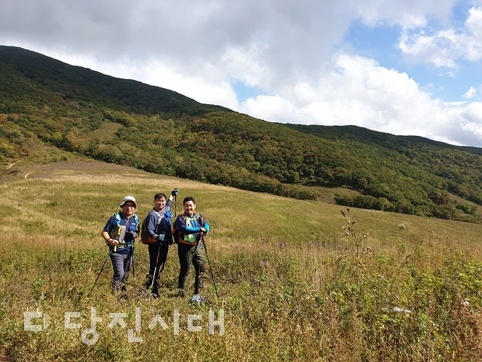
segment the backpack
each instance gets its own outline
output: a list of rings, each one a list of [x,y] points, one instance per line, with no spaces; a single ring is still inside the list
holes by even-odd
[[[182,238],[183,238],[183,233],[182,235],[181,231],[176,229],[175,222],[174,222],[172,226],[172,233],[174,241],[175,244],[179,243],[179,239]],[[187,217],[183,214],[183,217],[185,221]]]
[[[140,233],[140,239],[141,243],[146,244],[152,244],[157,242],[157,238],[150,237],[147,231],[147,221],[150,211],[141,222]],[[158,224],[160,221],[160,215],[157,211],[158,217]],[[157,229],[157,224],[156,227]]]
[[[141,230],[140,235],[141,239],[141,243],[146,244],[153,244],[157,242],[157,239],[150,236],[149,235],[147,228],[147,220],[149,216],[150,211],[143,220],[142,219],[140,230]],[[161,218],[161,214],[153,209],[154,210],[150,210],[156,213],[158,217],[157,222],[155,229],[157,230],[157,229],[163,218],[167,218],[165,216]],[[170,226],[170,221],[169,224]]]

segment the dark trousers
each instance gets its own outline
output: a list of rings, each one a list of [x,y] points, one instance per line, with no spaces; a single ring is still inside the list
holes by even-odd
[[[155,268],[156,270],[156,274],[155,279],[159,279],[160,273],[164,268],[165,262],[166,262],[169,248],[169,245],[164,243],[162,244],[154,243],[156,244],[149,244],[148,247],[150,264],[149,271],[149,275],[153,276]],[[159,254],[159,260],[157,259]]]
[[[131,266],[132,256],[132,249],[129,253],[125,253],[113,252],[110,253],[110,258],[112,262],[113,268],[114,273],[112,281],[112,288],[115,292],[119,289],[125,289],[125,284],[127,280],[129,271]]]
[[[198,294],[200,288],[199,275],[205,272],[204,248],[202,243],[192,245],[180,243],[178,245],[178,252],[180,267],[180,272],[178,281],[178,285],[179,289],[184,289],[186,277],[188,275],[191,264],[193,264],[195,271],[194,294]]]

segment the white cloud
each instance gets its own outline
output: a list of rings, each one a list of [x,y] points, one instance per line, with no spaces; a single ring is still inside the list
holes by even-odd
[[[241,105],[241,111],[259,118],[287,123],[317,124],[324,125],[348,125],[355,124],[367,128],[399,135],[418,135],[445,142],[464,145],[466,138],[477,144],[482,144],[482,113],[475,103],[447,104],[440,101],[431,99],[430,95],[420,89],[417,83],[405,74],[379,66],[375,61],[357,56],[340,54],[333,59],[333,67],[320,76],[316,86],[305,83],[293,85],[292,90],[272,97],[262,96],[250,99]],[[460,127],[463,132],[456,132]]]
[[[393,26],[398,26],[405,30],[425,27],[429,22],[429,18],[437,19],[443,22],[448,21],[451,11],[457,0],[441,0],[437,1],[427,0],[384,1],[376,0],[361,1],[353,2],[350,5],[356,9],[356,13],[362,18],[365,23],[371,26],[375,26],[382,24]]]
[[[477,61],[482,59],[482,7],[470,9],[470,14],[468,18],[465,23],[467,30],[468,34],[467,45],[467,51],[466,56],[468,60],[473,61]]]
[[[274,0],[233,2],[226,0],[147,0],[136,2],[125,0],[85,1],[61,0],[4,0],[0,14],[0,44],[21,46],[76,65],[81,65],[116,77],[136,79],[149,84],[171,89],[201,102],[217,104],[270,121],[298,123],[334,124],[354,124],[376,130],[398,134],[415,134],[441,140],[482,145],[482,138],[477,130],[481,128],[481,117],[475,103],[445,104],[421,89],[416,81],[403,72],[379,64],[375,59],[359,56],[351,45],[344,43],[344,37],[352,22],[362,22],[374,27],[380,24],[404,31],[398,45],[405,55],[415,60],[432,64],[456,76],[461,58],[472,62],[481,61],[482,13],[480,6],[473,5],[461,30],[450,27],[452,9],[458,0],[424,0],[362,1],[344,0],[334,1],[302,0],[295,2]],[[240,103],[233,87],[237,82],[264,92]],[[476,89],[465,92],[465,99],[478,99]],[[432,27],[434,19],[440,24],[446,24],[444,29]]]
[[[406,55],[418,61],[428,63],[438,67],[443,67],[457,70],[457,60],[464,59],[474,62],[478,61],[482,59],[482,8],[475,7],[470,9],[469,16],[465,22],[465,27],[459,30],[455,29],[448,29],[432,32],[427,35],[424,29],[416,33],[412,33],[408,31],[404,32],[401,37],[399,43],[400,50]]]
[[[477,93],[477,91],[474,87],[470,87],[467,91],[463,96],[464,98],[469,99],[476,97]]]

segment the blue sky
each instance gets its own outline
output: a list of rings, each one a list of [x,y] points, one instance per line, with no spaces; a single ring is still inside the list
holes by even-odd
[[[452,69],[445,67],[435,67],[433,64],[421,63],[405,57],[402,52],[397,46],[401,31],[400,27],[386,26],[381,25],[374,27],[367,26],[359,22],[354,22],[348,30],[344,40],[344,44],[350,44],[353,48],[353,52],[368,58],[376,59],[379,64],[383,67],[396,69],[397,71],[406,73],[419,84],[421,88],[430,93],[435,97],[449,102],[456,100],[460,100],[470,87],[479,85],[474,77],[474,73],[480,68],[480,63],[469,62],[462,59],[457,60],[458,68],[455,75]]]
[[[245,0],[238,3],[226,0],[144,0],[136,3],[128,0],[79,1],[67,0],[3,0],[0,15],[0,44],[18,46],[39,52],[71,64],[87,67],[112,76],[134,79],[149,84],[171,89],[204,103],[218,104],[263,120],[288,123],[331,125],[355,125],[398,135],[416,135],[453,144],[482,147],[482,0],[392,0],[388,1],[318,0],[281,1],[277,0]]]

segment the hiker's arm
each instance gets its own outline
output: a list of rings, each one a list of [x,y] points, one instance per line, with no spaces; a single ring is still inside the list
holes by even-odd
[[[202,232],[205,234],[208,232],[209,232],[209,224],[204,220],[203,219],[201,215],[200,219],[203,220],[202,223],[197,222],[197,226],[187,227],[186,227],[184,222],[184,233],[188,234],[192,234]]]
[[[164,207],[164,211],[170,211],[172,203],[172,197],[173,199],[172,194],[167,201],[165,206]]]
[[[156,230],[157,223],[156,222],[156,215],[152,212],[151,211],[148,215],[147,224],[147,233],[149,237],[155,238],[157,237]]]
[[[114,246],[118,244],[118,241],[115,239],[111,238],[108,232],[107,231],[103,231],[102,234],[102,236],[104,240],[106,243],[107,244],[111,246]]]
[[[200,228],[202,233],[205,235],[210,231],[210,226],[208,222],[205,222],[203,226]]]
[[[206,235],[210,230],[210,224],[207,222],[201,214],[199,220],[202,233],[203,231]],[[202,230],[203,229],[205,230]]]

